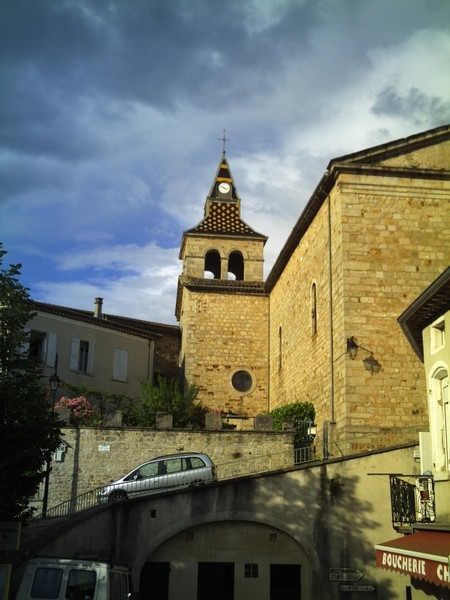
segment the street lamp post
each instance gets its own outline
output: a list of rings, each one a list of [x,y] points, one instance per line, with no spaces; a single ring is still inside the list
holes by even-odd
[[[51,469],[51,460],[50,455],[46,461],[46,467],[44,485],[44,489],[42,511],[42,515],[46,517],[47,508],[48,504],[49,486],[49,480]],[[55,409],[56,398],[56,394],[60,383],[60,379],[57,374],[55,369],[55,373],[49,378],[49,384],[50,390],[52,394],[52,413]]]

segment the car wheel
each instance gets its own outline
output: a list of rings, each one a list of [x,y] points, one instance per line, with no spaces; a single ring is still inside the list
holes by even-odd
[[[109,495],[108,500],[109,502],[122,501],[127,499],[127,495],[124,491],[120,490],[118,490],[113,492]]]

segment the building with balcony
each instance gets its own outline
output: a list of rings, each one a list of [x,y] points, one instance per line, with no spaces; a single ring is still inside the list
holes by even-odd
[[[398,319],[400,325],[413,350],[424,365],[429,422],[429,430],[420,433],[417,459],[420,463],[421,476],[416,478],[398,475],[390,475],[392,517],[393,525],[402,536],[376,546],[377,566],[410,576],[413,587],[423,590],[437,598],[447,598],[450,585],[449,565],[450,553],[450,412],[448,388],[449,384],[450,343],[448,334],[450,330],[450,267],[448,267],[414,300]]]

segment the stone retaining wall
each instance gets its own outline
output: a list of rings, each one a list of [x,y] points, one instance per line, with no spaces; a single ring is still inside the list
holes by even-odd
[[[294,434],[290,432],[256,431],[239,431],[221,430],[215,431],[155,430],[143,428],[130,429],[114,428],[89,428],[67,428],[62,430],[66,450],[60,454],[61,461],[53,461],[50,479],[49,508],[71,498],[101,486],[124,475],[143,462],[157,456],[188,451],[203,452],[209,455],[216,465],[220,479],[292,466],[294,459],[293,442]],[[36,504],[38,511],[40,506]]]

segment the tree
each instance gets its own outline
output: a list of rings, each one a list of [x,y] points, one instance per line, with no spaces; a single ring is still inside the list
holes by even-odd
[[[32,513],[28,501],[37,493],[40,483],[45,476],[45,465],[61,442],[58,418],[52,409],[50,394],[42,377],[42,371],[37,361],[30,356],[27,350],[29,335],[26,330],[26,326],[33,316],[32,303],[27,289],[20,284],[19,279],[21,265],[10,265],[9,269],[3,269],[3,258],[7,253],[0,242],[0,458],[0,521],[12,521],[28,518]]]

